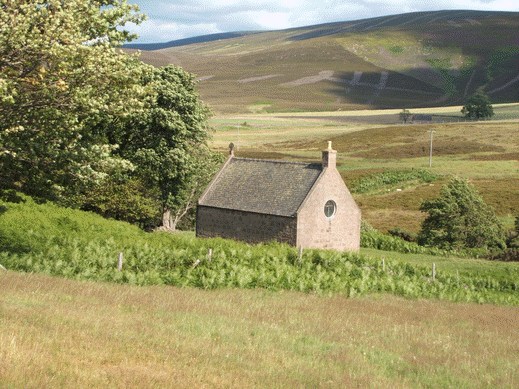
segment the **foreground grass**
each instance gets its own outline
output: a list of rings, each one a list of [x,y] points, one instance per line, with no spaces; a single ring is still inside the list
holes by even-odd
[[[162,286],[142,287],[71,280],[8,271],[0,273],[0,387],[17,388],[104,387],[109,388],[140,387],[189,388],[316,388],[424,388],[514,388],[519,386],[519,308],[450,303],[433,300],[412,300],[384,295],[374,295],[368,298],[320,297],[301,293],[232,289],[209,291]]]
[[[396,252],[384,251],[368,248],[362,248],[361,253],[368,256],[381,258],[383,257],[389,260],[394,260],[408,263],[414,266],[424,266],[432,269],[433,265],[437,274],[448,274],[451,276],[458,276],[462,278],[475,278],[480,277],[503,281],[519,280],[519,262],[490,261],[485,259],[467,258],[446,255],[442,256],[418,254],[403,254]]]

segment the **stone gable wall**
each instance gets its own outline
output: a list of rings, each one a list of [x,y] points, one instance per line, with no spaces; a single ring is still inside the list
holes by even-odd
[[[271,241],[276,241],[296,245],[297,223],[296,218],[247,212],[209,207],[199,205],[197,209],[197,237],[202,237],[206,238],[217,237],[240,240],[250,243],[257,243]]]
[[[361,213],[338,171],[334,168],[327,168],[323,173],[298,212],[298,236],[297,245],[306,248],[317,248],[356,251],[360,249],[360,235]],[[336,214],[331,218],[326,217],[324,211],[325,204],[329,200],[333,200],[337,206]]]

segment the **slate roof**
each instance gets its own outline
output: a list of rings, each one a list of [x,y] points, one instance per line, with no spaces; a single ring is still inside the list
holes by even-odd
[[[213,181],[199,202],[200,205],[221,208],[284,216],[295,216],[296,212],[319,176],[322,170],[322,165],[317,163],[304,163],[264,160],[239,158],[233,157]]]

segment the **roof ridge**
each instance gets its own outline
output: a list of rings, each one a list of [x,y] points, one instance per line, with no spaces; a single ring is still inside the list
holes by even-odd
[[[232,156],[234,157],[231,159],[238,160],[242,160],[258,162],[280,163],[287,164],[306,165],[315,164],[320,165],[320,163],[318,162],[303,162],[293,161],[273,160],[267,159],[249,158]]]

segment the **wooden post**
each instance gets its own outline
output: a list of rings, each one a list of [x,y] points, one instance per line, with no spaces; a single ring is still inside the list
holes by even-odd
[[[303,248],[303,247],[301,244],[299,247],[299,262],[302,262]]]
[[[197,260],[196,260],[193,266],[193,268],[195,268],[199,265],[201,261],[199,259]]]
[[[436,269],[435,267],[435,263],[433,263],[432,272],[432,279],[434,282],[435,278]]]
[[[211,262],[212,258],[212,250],[213,249],[209,248],[207,253],[208,257],[208,262]]]
[[[117,266],[117,270],[120,272],[122,270],[123,260],[123,253],[121,252],[119,252],[118,257]]]
[[[5,271],[7,271],[7,270],[4,266],[0,264],[0,269],[1,269]]]
[[[459,285],[459,274],[458,269],[456,269],[456,273],[457,281],[458,287]]]
[[[384,273],[385,270],[385,257],[382,257],[382,269]]]

